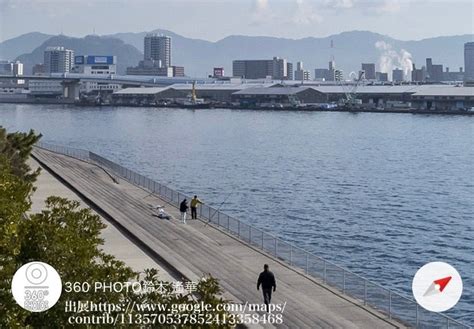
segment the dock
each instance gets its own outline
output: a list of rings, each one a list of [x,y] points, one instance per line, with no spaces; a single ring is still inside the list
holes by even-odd
[[[263,303],[261,291],[256,291],[256,280],[265,263],[269,265],[277,280],[277,289],[272,298],[272,303],[286,304],[283,314],[283,324],[274,326],[278,328],[404,328],[404,325],[390,318],[384,313],[365,305],[361,301],[350,297],[308,275],[303,271],[282,261],[246,242],[205,221],[188,219],[187,224],[181,224],[179,210],[165,199],[125,180],[112,175],[98,165],[36,147],[31,155],[47,171],[80,196],[83,201],[115,226],[126,232],[129,239],[158,263],[163,264],[172,273],[177,273],[188,280],[197,281],[208,273],[218,279],[222,288],[234,303]],[[174,219],[166,220],[158,218],[152,207],[156,205],[165,205],[166,212]],[[265,324],[265,328],[273,327]]]

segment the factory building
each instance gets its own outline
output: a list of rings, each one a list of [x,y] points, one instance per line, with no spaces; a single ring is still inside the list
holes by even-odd
[[[442,111],[465,110],[474,108],[474,87],[450,87],[433,87],[418,91],[411,95],[412,103],[413,107],[419,110],[433,110]]]
[[[239,103],[242,106],[272,106],[277,105],[290,106],[299,103],[303,104],[318,103],[323,103],[327,101],[326,95],[311,87],[305,87],[302,86],[298,87],[282,87],[260,88],[250,88],[239,91],[232,94],[232,100]]]
[[[159,88],[128,88],[115,92],[112,96],[115,104],[132,104],[140,102],[140,98],[145,98],[144,102],[150,102],[151,99],[154,102],[169,102],[171,103],[186,99],[191,99],[193,86],[190,82],[185,84],[174,84],[167,87]],[[194,86],[196,97],[210,102],[231,103],[233,93],[244,89],[257,87],[262,88],[268,88],[276,84],[259,84],[251,83],[247,84],[221,83],[217,83],[213,84],[196,84]]]

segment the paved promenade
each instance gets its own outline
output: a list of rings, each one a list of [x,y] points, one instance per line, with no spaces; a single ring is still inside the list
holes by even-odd
[[[173,281],[177,279],[160,264],[142,250],[127,238],[123,233],[101,216],[100,217],[102,222],[106,224],[106,228],[101,231],[101,238],[105,239],[101,250],[107,253],[113,255],[118,259],[124,262],[135,271],[140,272],[148,268],[155,268],[159,270],[159,278],[168,281]],[[36,189],[31,198],[32,204],[30,212],[35,213],[41,212],[45,206],[45,200],[50,196],[59,196],[80,202],[80,207],[84,208],[89,207],[78,195],[64,185],[47,171],[43,169],[40,174],[35,184]],[[27,162],[34,171],[40,166],[37,161],[31,159]],[[98,215],[94,210],[94,214]]]
[[[396,328],[403,327],[377,312],[363,306],[360,302],[344,296],[313,279],[308,278],[302,273],[223,232],[198,220],[189,220],[187,225],[180,223],[178,210],[163,200],[138,187],[120,179],[118,184],[114,183],[104,170],[94,165],[36,148],[32,154],[43,164],[86,199],[89,205],[96,207],[107,217],[129,231],[130,235],[141,242],[143,248],[147,248],[158,261],[194,282],[207,273],[219,279],[222,287],[227,292],[226,296],[236,303],[262,303],[261,292],[256,290],[256,280],[265,262],[269,264],[277,279],[277,290],[272,299],[272,303],[287,303],[283,314],[284,324],[276,327],[287,328]],[[166,211],[174,217],[171,221],[158,219],[149,205],[166,205]]]

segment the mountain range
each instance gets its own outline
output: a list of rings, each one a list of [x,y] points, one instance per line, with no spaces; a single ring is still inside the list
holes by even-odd
[[[118,56],[118,71],[123,74],[127,66],[135,66],[143,57],[143,38],[148,33],[158,33],[172,36],[172,64],[185,66],[185,71],[188,76],[205,76],[212,73],[212,67],[224,67],[228,76],[232,74],[232,59],[270,59],[275,56],[286,58],[296,66],[296,61],[303,61],[305,69],[313,73],[314,68],[327,68],[329,59],[334,58],[337,66],[346,73],[359,70],[362,62],[376,63],[377,70],[388,71],[396,67],[409,67],[412,61],[419,67],[423,66],[427,57],[433,58],[433,63],[448,66],[452,72],[464,66],[463,51],[463,44],[474,40],[474,34],[439,37],[413,41],[403,41],[369,31],[351,31],[320,38],[310,37],[299,39],[278,38],[274,37],[233,35],[215,42],[185,37],[166,30],[158,29],[150,32],[130,33],[119,33],[102,36],[87,36],[83,38],[73,38],[62,35],[56,36],[33,32],[0,43],[0,59],[17,59],[25,63],[25,73],[30,73],[32,65],[43,62],[43,52],[46,47],[61,45],[74,50],[75,54],[114,55]]]

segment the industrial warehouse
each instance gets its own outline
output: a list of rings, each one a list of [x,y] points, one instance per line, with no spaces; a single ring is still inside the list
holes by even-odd
[[[137,88],[126,88],[112,93],[112,101],[113,105],[148,106],[199,105],[213,107],[309,109],[339,109],[351,102],[352,109],[365,110],[390,110],[449,111],[471,111],[474,106],[474,87],[466,87],[450,85],[399,85],[361,86],[357,87],[349,85],[290,85],[279,83],[211,83],[199,84],[190,83],[171,85],[167,87]]]

